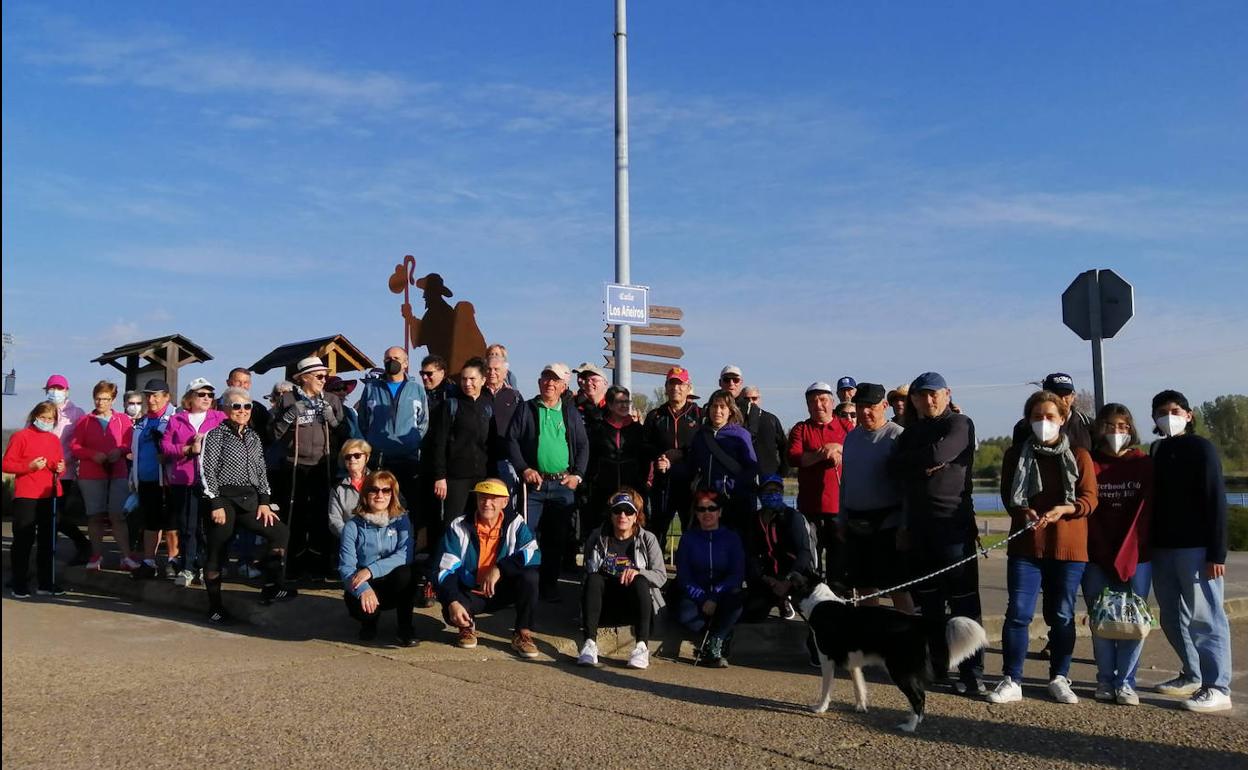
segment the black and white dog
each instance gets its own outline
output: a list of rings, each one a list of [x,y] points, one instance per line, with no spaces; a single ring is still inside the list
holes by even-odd
[[[867,711],[867,694],[862,668],[868,665],[882,666],[909,701],[913,714],[898,728],[912,733],[924,716],[926,687],[931,684],[936,673],[942,674],[986,645],[986,632],[980,624],[968,618],[952,617],[946,625],[943,648],[930,652],[921,618],[880,606],[857,606],[837,595],[824,583],[798,579],[789,595],[797,603],[813,634],[822,668],[822,683],[819,699],[810,706],[815,713],[825,713],[830,703],[836,667],[847,669],[854,686],[856,712]]]

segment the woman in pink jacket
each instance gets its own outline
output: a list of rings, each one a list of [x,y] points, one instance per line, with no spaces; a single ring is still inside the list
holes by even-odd
[[[169,560],[166,566],[166,577],[173,577],[176,585],[185,587],[192,584],[202,566],[200,554],[203,542],[201,519],[202,486],[199,474],[199,460],[204,435],[225,420],[225,414],[213,408],[215,394],[213,386],[205,378],[198,378],[191,382],[181,401],[181,410],[174,414],[163,437],[161,451],[166,460],[167,477],[166,504],[180,527],[176,542],[169,542]]]
[[[121,553],[123,570],[137,569],[138,562],[129,551],[130,542],[124,507],[128,493],[126,460],[132,438],[132,423],[127,415],[112,410],[118,387],[107,381],[100,381],[93,389],[94,410],[80,418],[74,427],[70,441],[70,452],[78,462],[78,484],[83,498],[92,550],[86,569],[97,570],[101,568],[104,548],[105,516],[111,521],[114,539]]]

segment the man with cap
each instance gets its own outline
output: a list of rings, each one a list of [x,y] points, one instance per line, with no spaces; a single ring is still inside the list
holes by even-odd
[[[64,471],[61,475],[62,497],[67,509],[72,506],[82,508],[81,498],[76,485],[78,461],[73,457],[70,447],[75,427],[85,414],[84,410],[74,404],[69,397],[69,382],[63,375],[53,374],[47,380],[44,391],[46,399],[57,407],[57,420],[52,432],[61,441],[65,465]],[[91,542],[72,521],[66,510],[57,517],[57,531],[72,539],[77,549],[71,565],[86,564],[92,552]],[[131,544],[119,544],[124,552]]]
[[[746,571],[746,588],[743,599],[744,607],[742,618],[743,622],[759,622],[766,618],[773,607],[779,608],[780,617],[791,620],[796,614],[787,597],[794,576],[808,573],[814,566],[810,535],[804,517],[784,502],[784,480],[780,475],[760,475],[759,508],[745,527]]]
[[[856,381],[853,377],[847,376],[843,376],[837,381],[836,390],[839,403],[851,403],[855,394],[857,387]]]
[[[887,420],[886,394],[883,385],[864,382],[857,386],[853,401],[857,409],[857,425],[846,437],[844,443],[838,535],[846,544],[847,568],[850,586],[863,595],[903,582],[906,576],[896,545],[896,534],[901,521],[902,503],[901,482],[891,464],[903,426]],[[913,604],[907,591],[898,591],[891,597],[896,608],[909,613],[913,612]],[[879,604],[877,598],[863,604]]]
[[[548,556],[540,567],[540,592],[543,600],[557,602],[561,556],[566,550],[571,527],[575,491],[583,479],[588,465],[588,439],[583,421],[571,399],[564,399],[572,373],[564,363],[552,363],[543,367],[538,382],[538,395],[524,403],[515,410],[507,435],[511,462],[522,481],[522,512],[530,528],[537,533],[543,550]]]
[[[476,512],[457,517],[447,527],[440,544],[435,582],[445,621],[458,630],[456,646],[465,649],[476,648],[475,616],[482,613],[492,613],[514,604],[517,612],[511,647],[521,658],[535,658],[538,653],[532,635],[535,605],[538,597],[539,569],[542,561],[538,543],[521,515],[507,512],[508,490],[498,478],[488,478],[475,485]]]
[[[840,489],[842,454],[845,437],[853,427],[849,421],[835,416],[835,396],[833,387],[825,382],[813,382],[806,390],[805,395],[809,418],[792,427],[788,439],[789,463],[798,469],[798,487],[797,508],[811,525],[814,531],[816,546],[816,563],[829,579],[840,579],[842,570],[835,533],[836,518],[840,508]]]
[[[736,402],[742,416],[742,425],[754,436],[761,413],[761,408],[746,397],[741,367],[729,364],[721,369],[719,381],[719,387],[730,394]]]
[[[772,475],[786,476],[788,472],[788,449],[787,436],[779,419],[776,415],[762,408],[761,392],[757,386],[748,385],[743,388],[741,398],[738,402],[739,407],[742,402],[747,403],[750,411],[742,410],[745,426],[750,433],[758,463],[760,477]]]
[[[977,533],[972,498],[972,470],[976,445],[974,425],[970,418],[951,409],[951,392],[944,378],[934,371],[919,375],[910,385],[909,396],[914,415],[898,440],[892,463],[903,483],[904,507],[898,543],[908,547],[913,572],[924,576],[974,554]],[[912,591],[919,605],[933,654],[943,649],[947,607],[950,615],[968,617],[979,623],[981,611],[977,562],[973,559],[962,566],[920,583]],[[983,651],[960,663],[956,692],[973,695],[987,692],[982,682]]]
[[[143,386],[147,413],[133,428],[131,452],[130,488],[137,493],[138,504],[137,513],[141,518],[143,533],[143,564],[127,565],[129,559],[123,560],[122,567],[131,570],[133,577],[140,579],[157,577],[156,551],[162,532],[173,539],[178,537],[179,523],[175,512],[169,510],[165,497],[166,474],[162,443],[170,421],[177,410],[171,401],[168,383],[162,379],[151,379]],[[87,565],[88,571],[101,569],[96,556]]]
[[[687,452],[699,427],[702,415],[701,410],[692,400],[692,386],[688,369],[675,365],[667,373],[665,381],[666,402],[650,410],[643,423],[644,441],[655,464],[654,484],[651,488],[650,511],[647,527],[659,540],[666,551],[666,536],[672,522],[677,515],[681,516],[682,527],[687,529],[690,515],[692,470],[685,461]]]
[[[906,411],[908,402],[909,384],[902,384],[893,389],[888,392],[886,399],[893,412],[892,422],[903,425],[905,425],[904,418]]]
[[[1043,379],[1042,390],[1052,392],[1059,396],[1068,408],[1069,416],[1060,429],[1062,434],[1067,436],[1071,449],[1080,448],[1091,451],[1092,447],[1091,431],[1094,419],[1089,415],[1076,409],[1077,396],[1073,378],[1066,373],[1051,373]],[[1019,445],[1032,436],[1032,429],[1026,419],[1021,419],[1014,427],[1012,438],[1014,445]]]
[[[286,447],[286,455],[275,486],[277,502],[284,507],[281,518],[289,525],[288,570],[296,573],[301,571],[328,581],[337,581],[336,544],[328,524],[329,485],[335,472],[335,459],[345,426],[341,402],[336,395],[324,392],[329,370],[316,356],[300,360],[292,377],[294,389],[283,394],[275,405],[272,420],[274,439]],[[378,445],[370,439],[376,454]]]
[[[608,382],[603,370],[590,362],[584,362],[572,371],[577,378],[578,390],[574,399],[575,406],[581,414],[587,427],[592,423],[604,419],[608,411],[605,399],[605,395],[608,387]]]

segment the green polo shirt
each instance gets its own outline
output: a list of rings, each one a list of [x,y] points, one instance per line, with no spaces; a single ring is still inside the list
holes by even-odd
[[[552,474],[568,471],[569,453],[563,411],[561,403],[551,408],[538,401],[538,423],[537,470],[541,473]]]

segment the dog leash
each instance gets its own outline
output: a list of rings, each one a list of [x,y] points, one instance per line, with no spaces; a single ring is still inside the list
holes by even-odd
[[[1039,521],[1029,521],[1026,526],[999,542],[987,548],[980,546],[976,553],[948,565],[927,575],[910,580],[894,587],[882,590],[863,596],[853,596],[846,601],[855,606],[861,602],[881,597],[926,581],[976,559],[982,556],[987,559],[989,551],[1002,547],[1021,535],[1034,529]]]

